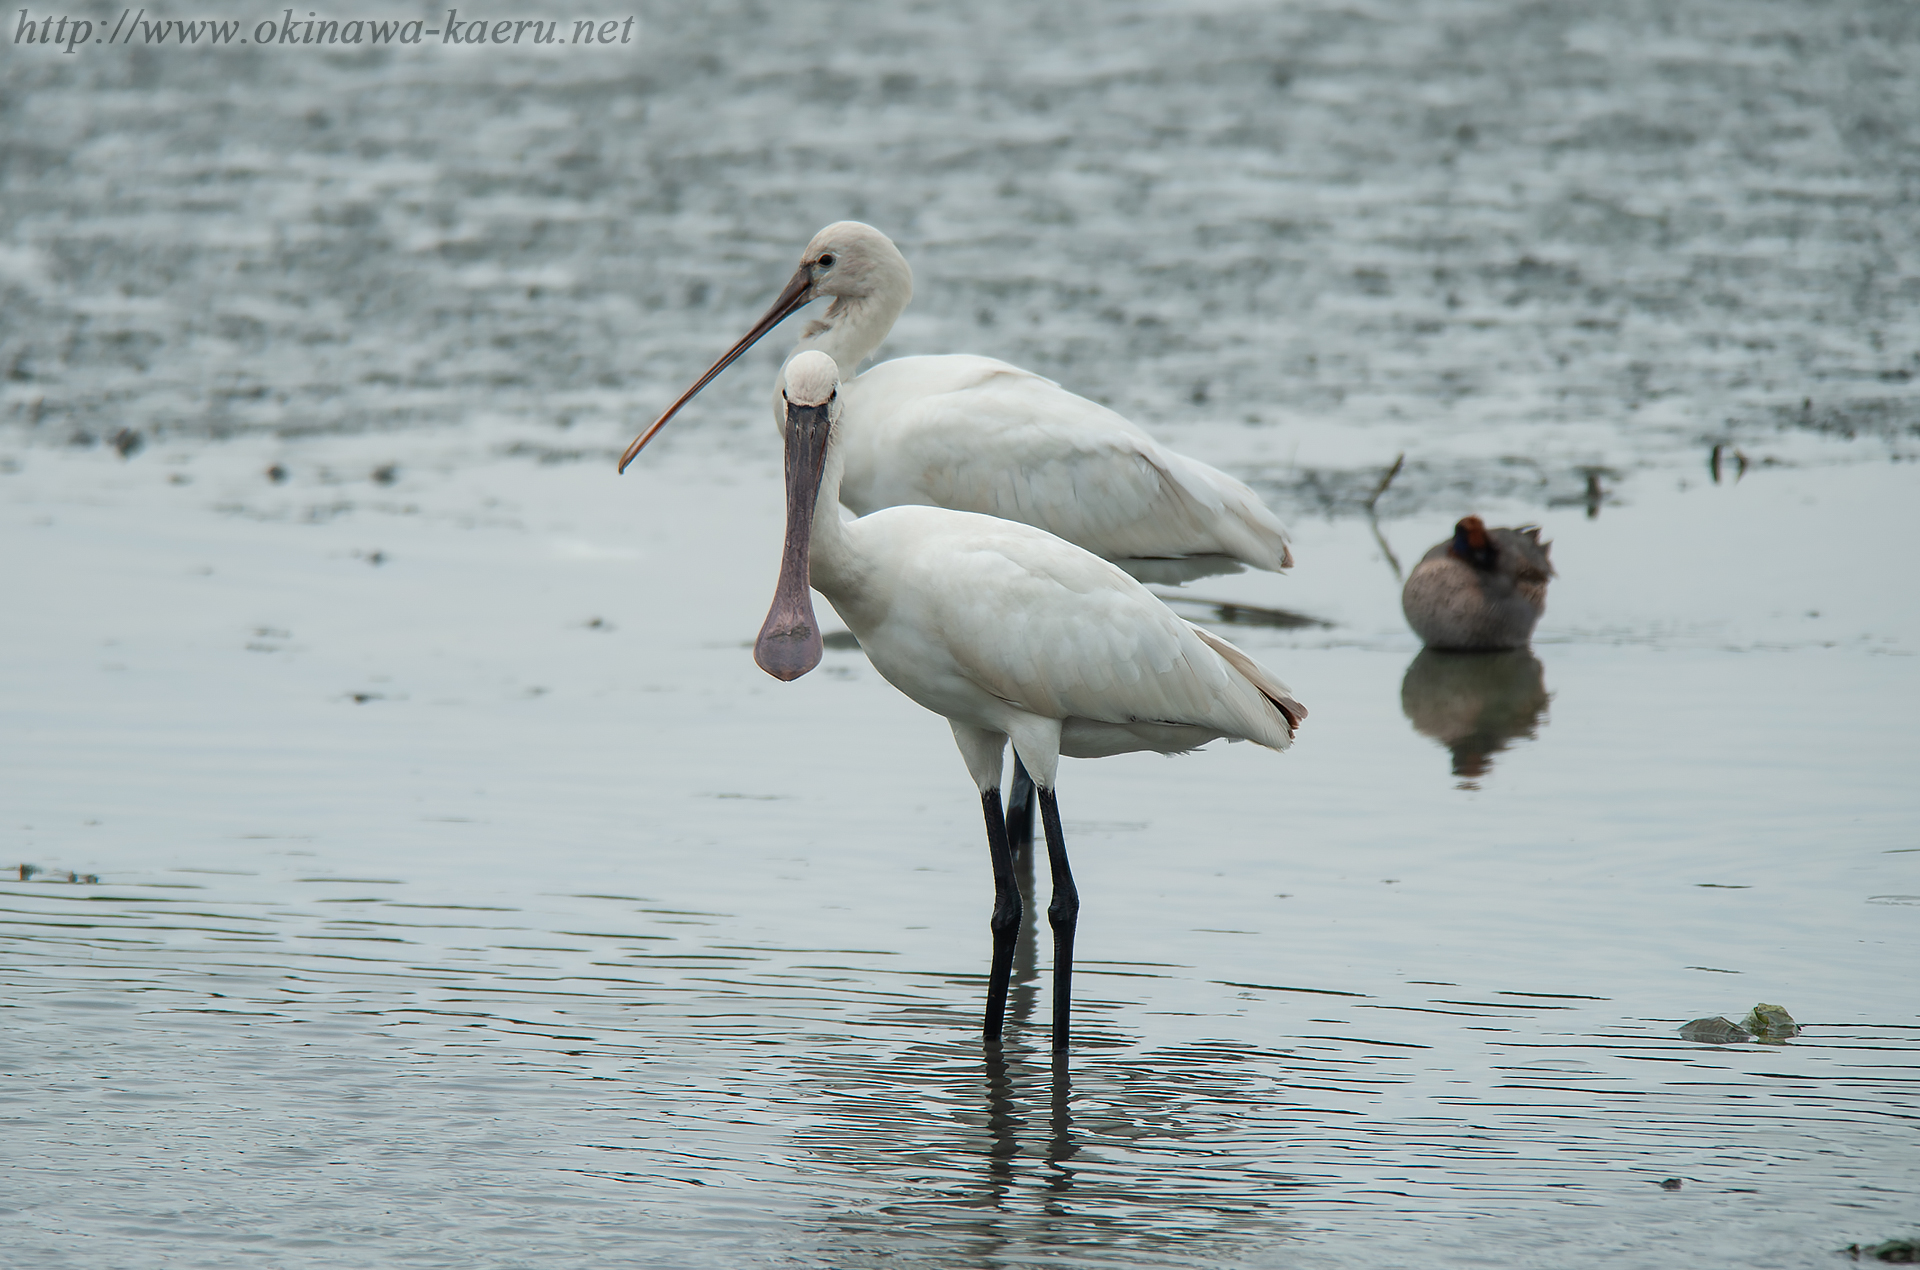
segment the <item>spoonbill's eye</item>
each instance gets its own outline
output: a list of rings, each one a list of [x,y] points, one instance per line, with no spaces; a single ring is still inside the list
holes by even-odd
[[[828,253],[820,256],[815,264],[822,268],[831,268],[835,262],[835,258],[832,254]]]

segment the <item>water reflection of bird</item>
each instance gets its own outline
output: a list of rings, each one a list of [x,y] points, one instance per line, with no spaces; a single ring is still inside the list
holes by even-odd
[[[1457,653],[1425,649],[1408,666],[1401,688],[1402,710],[1418,732],[1439,741],[1452,752],[1452,772],[1468,787],[1491,770],[1491,756],[1507,748],[1514,739],[1535,737],[1549,702],[1542,664],[1529,649],[1485,653]]]
[[[1549,557],[1550,545],[1539,541],[1539,527],[1488,529],[1478,516],[1459,520],[1452,538],[1431,548],[1409,575],[1402,591],[1403,611],[1413,629],[1429,648],[1454,651],[1506,650],[1526,647],[1545,606],[1547,584],[1554,573]]]
[[[819,662],[822,648],[808,584],[825,594],[881,674],[919,704],[946,717],[982,799],[995,884],[992,961],[985,1033],[999,1038],[1022,907],[998,789],[1008,740],[1036,783],[1054,888],[1048,917],[1055,934],[1054,1049],[1068,1043],[1072,953],[1078,906],[1054,793],[1059,756],[1094,757],[1137,751],[1185,752],[1224,735],[1285,750],[1305,712],[1285,686],[1236,647],[1181,619],[1120,568],[1052,535],[1017,522],[927,506],[897,506],[844,522],[837,511],[844,464],[838,428],[845,415],[832,357],[807,349],[790,361],[784,380],[788,523],[781,572],[772,607],[754,648],[757,664],[779,679],[794,680]]]
[[[843,221],[826,227],[806,246],[800,266],[766,314],[631,445],[621,459],[622,470],[657,431],[703,387],[781,321],[817,298],[834,297],[830,309],[806,326],[794,352],[817,349],[834,359],[843,379],[838,443],[845,472],[839,498],[859,515],[890,506],[921,504],[975,512],[1035,525],[1154,581],[1178,581],[1248,566],[1275,571],[1292,565],[1285,527],[1246,485],[1207,465],[1166,449],[1119,414],[1005,362],[973,355],[914,356],[888,360],[855,377],[857,366],[877,349],[912,296],[912,271],[890,238],[863,222]]]

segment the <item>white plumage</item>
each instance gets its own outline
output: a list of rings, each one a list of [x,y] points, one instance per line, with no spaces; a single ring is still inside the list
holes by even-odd
[[[1052,788],[1058,756],[1097,757],[1139,750],[1183,753],[1224,735],[1254,740],[1278,750],[1291,744],[1291,728],[1282,710],[1296,708],[1286,688],[1230,644],[1182,620],[1124,571],[1043,531],[994,517],[900,505],[846,523],[817,511],[812,533],[811,584],[831,602],[877,670],[907,696],[953,722],[1010,738],[1039,786]],[[982,789],[999,787],[999,745],[989,772],[975,772]],[[821,494],[824,503],[833,474],[830,467]]]
[[[919,704],[946,717],[983,799],[996,878],[995,951],[986,1032],[997,1037],[1019,910],[999,793],[1004,752],[1009,739],[1037,787],[1056,889],[1050,914],[1057,936],[1055,1047],[1066,1046],[1072,939],[1077,905],[1053,793],[1059,756],[1094,757],[1143,750],[1180,753],[1220,737],[1246,739],[1283,751],[1306,712],[1279,680],[1230,643],[1183,620],[1117,566],[1040,529],[980,514],[919,505],[887,507],[849,522],[837,510],[845,462],[840,427],[849,408],[836,393],[838,369],[830,356],[808,349],[789,361],[784,378],[789,517],[780,583],[754,653],[767,672],[788,681],[812,669],[822,654],[808,586],[827,596],[882,676]]]
[[[833,306],[806,327],[794,352],[821,351],[834,360],[842,378],[840,444],[845,475],[839,497],[858,514],[911,503],[977,512],[1038,527],[1155,580],[1172,581],[1249,566],[1276,571],[1292,565],[1286,529],[1247,485],[1211,467],[1167,449],[1122,416],[1039,376],[991,358],[963,355],[905,357],[884,362],[857,376],[854,371],[879,346],[912,296],[911,270],[893,243],[872,226],[845,220],[820,231],[804,251],[801,265],[767,314],[627,450],[622,469],[657,430],[709,381],[779,322],[816,298],[832,296]],[[774,397],[778,414],[788,370],[784,369]]]

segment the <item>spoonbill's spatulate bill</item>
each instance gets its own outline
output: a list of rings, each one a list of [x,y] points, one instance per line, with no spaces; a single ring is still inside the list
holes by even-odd
[[[788,509],[786,543],[776,598],[754,647],[757,664],[779,679],[794,680],[822,657],[808,586],[825,594],[880,674],[914,701],[946,717],[982,799],[995,885],[992,964],[985,1027],[989,1040],[1000,1035],[1022,901],[1015,878],[999,790],[1008,740],[1037,787],[1053,885],[1049,917],[1056,939],[1053,1047],[1064,1050],[1069,1038],[1072,952],[1078,906],[1054,792],[1059,757],[1097,757],[1135,751],[1184,752],[1221,737],[1247,739],[1283,751],[1306,712],[1282,682],[1233,645],[1183,620],[1118,567],[1041,529],[979,514],[917,505],[886,508],[846,522],[837,507],[845,463],[839,435],[845,415],[833,359],[810,349],[790,361],[783,389]]]
[[[833,296],[833,305],[805,327],[794,353],[816,349],[833,358],[842,377],[839,446],[844,473],[839,499],[858,514],[911,503],[971,511],[1035,525],[1152,580],[1174,582],[1248,566],[1275,571],[1292,565],[1285,527],[1241,481],[1163,447],[1119,414],[1005,362],[967,354],[890,359],[855,377],[857,366],[877,349],[912,296],[912,270],[890,239],[871,226],[846,220],[826,227],[807,245],[799,267],[766,314],[630,446],[621,459],[621,471],[680,407],[777,324],[817,298]],[[775,412],[785,410],[777,389]]]
[[[1550,544],[1541,542],[1539,526],[1489,529],[1478,516],[1468,516],[1457,523],[1453,538],[1432,547],[1409,575],[1403,589],[1403,613],[1428,648],[1446,651],[1493,651],[1525,648],[1545,607],[1547,585],[1554,573],[1550,560]]]

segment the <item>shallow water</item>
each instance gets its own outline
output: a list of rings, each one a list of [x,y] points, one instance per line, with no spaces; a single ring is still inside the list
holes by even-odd
[[[1058,1076],[1045,1055],[1045,945],[1023,947],[1012,1047],[995,1067],[975,1042],[990,889],[965,774],[941,723],[900,698],[849,651],[790,688],[762,677],[745,650],[778,545],[774,457],[731,466],[723,483],[685,450],[619,485],[602,466],[454,460],[454,437],[194,446],[181,464],[29,450],[5,489],[13,590],[44,602],[14,617],[8,807],[20,857],[48,871],[5,887],[10,1088],[11,1218],[43,1265],[123,1265],[163,1247],[197,1265],[264,1256],[309,1264],[602,1262],[990,1264],[1348,1264],[1400,1255],[1568,1263],[1602,1250],[1659,1263],[1735,1247],[1767,1264],[1807,1264],[1910,1215],[1916,1041],[1912,736],[1912,602],[1820,568],[1816,541],[1776,560],[1754,555],[1746,524],[1820,497],[1839,521],[1913,508],[1910,465],[1793,468],[1566,523],[1554,604],[1537,647],[1549,709],[1473,780],[1404,713],[1413,638],[1394,623],[1391,577],[1363,521],[1303,526],[1302,542],[1347,580],[1215,579],[1336,615],[1331,630],[1228,628],[1286,675],[1315,711],[1296,749],[1069,763],[1062,796],[1084,898],[1079,1048]],[[1608,564],[1661,524],[1695,535],[1697,568],[1739,594],[1787,577],[1767,605],[1672,607]],[[266,513],[333,490],[277,487],[260,475],[270,454],[347,465],[370,443],[414,474],[324,522]],[[1677,1038],[1680,1022],[1780,1001],[1809,1029],[1786,1046],[1699,1047]],[[1912,527],[1889,523],[1883,567]]]
[[[429,50],[388,59],[107,50],[61,62],[1,46],[8,68],[0,594],[0,831],[6,1247],[28,1265],[891,1266],[1828,1265],[1836,1248],[1910,1232],[1915,1210],[1920,787],[1913,780],[1920,605],[1905,547],[1920,535],[1914,291],[1912,15],[1900,6],[1686,5],[1678,12],[1439,4],[1115,11],[1094,27],[1020,11],[902,10],[851,34],[810,7],[650,14],[630,62]],[[1060,796],[1082,896],[1077,1049],[1063,1067],[1046,1053],[1048,939],[1023,939],[1006,1053],[977,1044],[991,893],[974,798],[948,733],[844,648],[790,686],[750,662],[780,548],[779,463],[762,401],[773,350],[743,364],[621,479],[608,461],[638,423],[754,317],[812,228],[851,213],[899,235],[921,289],[891,352],[967,348],[1017,359],[1122,406],[1181,448],[1255,482],[1295,525],[1298,570],[1192,582],[1179,601],[1277,669],[1313,711],[1297,747],[1066,763]],[[1396,576],[1466,512],[1544,523],[1559,573],[1530,663],[1435,668],[1399,619]],[[1807,1029],[1786,1044],[1694,1045],[1681,1023],[1779,1002]],[[1408,458],[1368,519],[1362,506],[1398,453]]]

